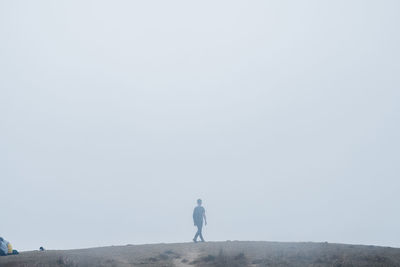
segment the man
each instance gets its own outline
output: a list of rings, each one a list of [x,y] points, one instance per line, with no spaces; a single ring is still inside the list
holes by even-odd
[[[197,238],[200,237],[201,241],[201,242],[205,242],[203,236],[202,237],[203,218],[204,218],[205,225],[207,225],[206,215],[205,214],[205,210],[203,206],[202,208],[202,201],[203,200],[199,199],[197,201],[197,207],[194,208],[193,215],[194,226],[197,226],[198,230],[195,235],[193,240],[196,244],[197,242]]]

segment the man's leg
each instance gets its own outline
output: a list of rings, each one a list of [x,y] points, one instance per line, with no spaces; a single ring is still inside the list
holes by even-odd
[[[198,235],[199,235],[202,242],[204,242],[204,239],[202,235],[202,226],[204,225],[201,224],[199,225],[198,226]]]
[[[197,239],[200,234],[199,230],[199,226],[197,225],[196,225],[198,229],[193,239],[194,242],[197,242]]]

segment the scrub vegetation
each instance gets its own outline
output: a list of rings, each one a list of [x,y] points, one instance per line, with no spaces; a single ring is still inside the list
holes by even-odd
[[[48,267],[52,266],[61,267],[112,267],[139,266],[143,267],[152,266],[190,266],[195,267],[228,266],[232,267],[239,266],[302,266],[321,267],[326,266],[335,267],[366,266],[381,267],[400,266],[400,248],[370,246],[318,243],[251,242],[228,241],[222,242],[163,244],[116,246],[86,249],[55,251],[55,250],[23,252],[19,255],[0,257],[0,267]]]

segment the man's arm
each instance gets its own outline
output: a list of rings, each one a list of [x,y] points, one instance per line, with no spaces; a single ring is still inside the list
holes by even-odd
[[[205,223],[205,225],[207,225],[207,221],[205,213],[205,212],[204,210],[203,215]]]

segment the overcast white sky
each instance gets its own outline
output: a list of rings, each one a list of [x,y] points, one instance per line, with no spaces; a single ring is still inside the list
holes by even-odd
[[[204,234],[206,240],[320,241],[400,246],[399,181],[400,169],[400,33],[400,1],[281,1],[4,1],[0,2],[0,202],[0,234],[20,250],[75,248],[114,245],[191,241],[195,232],[191,217],[196,198],[203,198],[209,222]]]

